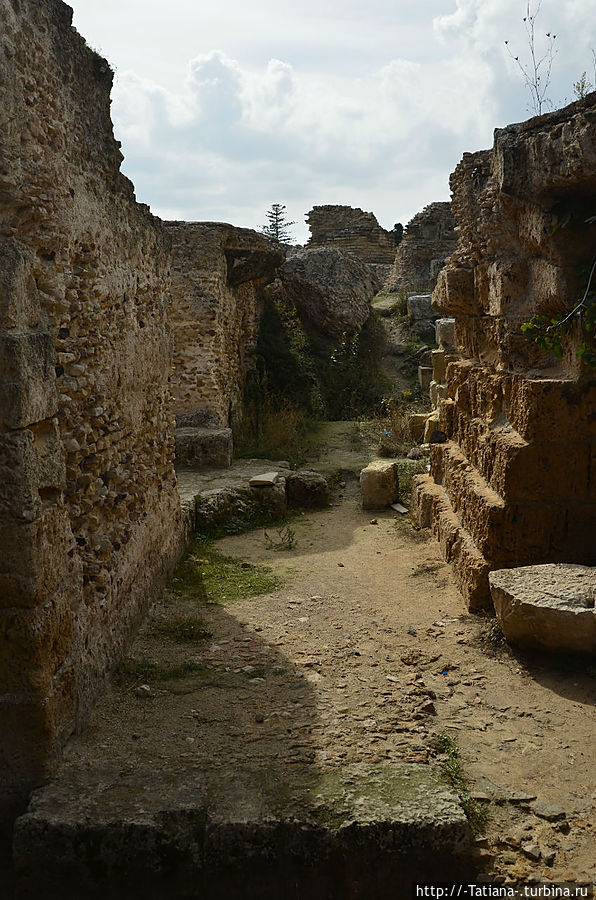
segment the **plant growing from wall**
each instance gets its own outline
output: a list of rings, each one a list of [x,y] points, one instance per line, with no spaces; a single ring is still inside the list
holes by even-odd
[[[576,99],[580,100],[585,98],[588,94],[592,90],[593,86],[587,76],[587,72],[585,70],[578,81],[574,83],[573,88]]]
[[[527,339],[550,351],[560,359],[563,355],[563,343],[565,336],[572,331],[574,324],[578,322],[587,339],[582,342],[577,350],[577,354],[583,363],[592,367],[596,367],[596,352],[592,343],[589,339],[593,334],[596,328],[596,287],[595,283],[596,263],[596,258],[591,267],[583,296],[574,306],[570,312],[553,317],[549,317],[542,315],[535,315],[527,322],[522,325],[521,329]],[[587,222],[596,222],[595,217]]]
[[[522,61],[519,55],[514,55],[509,46],[509,41],[504,41],[508,54],[516,64],[522,75],[525,84],[530,94],[530,109],[536,115],[541,115],[545,106],[553,106],[547,95],[551,79],[552,65],[557,52],[555,48],[556,35],[551,32],[545,32],[546,43],[542,49],[539,48],[536,32],[536,20],[540,12],[542,0],[538,0],[534,9],[531,0],[526,1],[526,14],[523,18],[527,45],[528,61]]]

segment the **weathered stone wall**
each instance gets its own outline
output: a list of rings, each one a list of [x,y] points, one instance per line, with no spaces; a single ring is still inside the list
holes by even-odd
[[[556,112],[496,131],[493,150],[465,155],[451,179],[453,206],[460,233],[460,245],[441,274],[432,303],[443,314],[454,316],[457,347],[464,359],[448,364],[446,378],[448,397],[440,402],[439,421],[448,441],[432,448],[431,475],[419,478],[415,491],[420,522],[432,526],[472,608],[489,604],[488,570],[549,562],[596,563],[594,516],[596,493],[594,450],[596,387],[594,370],[581,363],[575,351],[584,339],[578,323],[566,342],[566,351],[561,360],[525,340],[519,327],[535,313],[550,315],[571,309],[586,289],[586,271],[596,255],[596,226],[585,221],[596,212],[596,93],[588,98]]]
[[[101,682],[169,572],[182,546],[182,522],[173,468],[173,432],[167,382],[170,364],[166,317],[169,245],[160,223],[135,201],[132,184],[118,171],[122,157],[113,136],[109,110],[112,74],[106,62],[90,50],[71,26],[72,10],[59,0],[0,0],[0,80],[2,84],[0,151],[0,671],[0,806],[3,816],[46,776],[58,747],[82,719]]]
[[[436,283],[438,274],[448,256],[453,253],[457,245],[457,235],[454,230],[455,224],[450,202],[436,202],[427,206],[410,221],[404,231],[404,236],[397,249],[385,289],[394,292],[404,291],[423,292],[432,291]]]
[[[394,259],[396,245],[394,235],[379,225],[373,213],[340,205],[322,205],[313,207],[306,217],[311,233],[307,248],[330,247],[351,253],[375,268],[380,278],[384,280]]]
[[[284,258],[283,251],[257,232],[220,223],[165,222],[172,241],[173,258],[170,315],[174,339],[173,408],[180,424],[226,426],[230,424],[231,412],[241,401],[245,377],[252,364],[251,354],[256,345],[261,309],[262,287],[273,279]]]

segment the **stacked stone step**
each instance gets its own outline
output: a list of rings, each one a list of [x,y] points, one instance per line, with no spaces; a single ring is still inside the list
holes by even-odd
[[[434,409],[425,419],[420,432],[424,442],[429,442],[434,432],[440,430],[439,415],[439,405],[441,400],[447,398],[446,371],[449,363],[460,358],[455,349],[455,320],[451,318],[444,318],[435,320],[435,327],[436,341],[439,345],[438,349],[428,351],[423,355],[418,371],[418,377],[422,390],[429,395]],[[412,422],[413,426],[417,428],[417,423]]]
[[[431,339],[434,343],[435,333],[435,321],[439,318],[439,314],[433,309],[431,303],[432,295],[429,293],[409,293],[407,296],[407,314],[409,318],[411,329],[420,337],[424,339]]]
[[[455,344],[455,318],[442,318],[436,320],[435,325],[436,342],[439,348],[431,352],[432,369],[432,379],[429,385],[429,394],[433,408],[438,409],[439,401],[448,397],[446,379],[447,367],[449,363],[459,359]]]
[[[420,524],[432,528],[472,610],[490,605],[488,573],[495,569],[559,562],[595,565],[594,508],[596,485],[594,477],[593,412],[596,407],[596,382],[592,371],[578,361],[579,329],[568,336],[561,360],[525,340],[519,325],[536,313],[546,315],[582,293],[578,272],[594,250],[588,227],[569,236],[553,231],[548,188],[554,185],[572,195],[575,187],[587,179],[586,168],[596,172],[596,158],[585,159],[574,147],[596,140],[594,116],[595,97],[558,112],[497,132],[493,151],[466,155],[452,177],[453,203],[459,224],[460,246],[443,271],[433,297],[434,307],[455,318],[455,342],[462,357],[446,366],[447,397],[438,397],[438,427],[448,439],[431,447],[431,474],[416,478],[413,496]],[[536,167],[537,148],[568,119],[564,132],[568,146],[553,154],[539,171]]]
[[[571,386],[567,380],[531,380],[517,375],[497,376],[468,360],[453,363],[449,371],[449,390],[452,396],[440,403],[437,427],[451,438],[445,443],[431,446],[431,475],[419,478],[415,491],[420,523],[434,529],[447,559],[452,562],[461,588],[472,610],[489,604],[488,575],[490,570],[554,560],[588,560],[593,553],[593,501],[581,486],[589,487],[590,457],[589,412],[596,399],[596,389],[587,389],[579,401],[569,392]],[[559,440],[553,440],[553,423],[557,420]]]

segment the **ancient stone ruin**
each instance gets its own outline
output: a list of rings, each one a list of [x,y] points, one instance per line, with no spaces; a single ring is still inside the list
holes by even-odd
[[[230,426],[241,411],[243,390],[256,342],[266,286],[273,282],[329,344],[367,323],[378,272],[385,274],[395,255],[395,242],[370,213],[341,206],[317,206],[310,212],[311,248],[284,259],[284,251],[256,232],[219,223],[161,222],[136,201],[132,185],[120,172],[122,157],[110,123],[111,69],[71,27],[72,10],[59,0],[0,0],[0,76],[3,86],[3,127],[0,139],[0,550],[0,833],[23,811],[31,790],[49,779],[65,741],[85,724],[91,706],[181,557],[193,516],[215,526],[231,510],[254,522],[252,504],[281,517],[289,507],[328,508],[329,484],[320,472],[290,470],[282,460],[268,473],[257,468],[225,492],[189,490],[184,514],[173,466],[177,418],[179,463],[224,465],[231,460]],[[472,610],[490,605],[490,581],[503,624],[526,642],[550,649],[561,614],[572,622],[567,650],[594,650],[594,558],[594,374],[577,356],[579,345],[593,341],[576,318],[559,357],[525,340],[520,327],[535,313],[552,316],[569,310],[587,288],[586,270],[594,258],[596,199],[596,93],[566,109],[497,131],[493,150],[465,155],[451,181],[460,242],[456,250],[450,204],[431,204],[410,223],[395,262],[392,290],[430,290],[442,265],[427,322],[437,315],[438,350],[428,351],[420,374],[438,409],[419,431],[443,433],[431,446],[431,474],[417,477],[413,494],[419,523],[432,528]],[[137,875],[156,897],[175,867],[184,891],[204,866],[241,862],[270,861],[272,849],[327,867],[329,860],[374,860],[397,845],[405,871],[441,873],[467,850],[468,824],[458,795],[438,779],[419,737],[439,695],[417,670],[441,681],[448,670],[423,663],[421,628],[383,626],[367,616],[355,652],[345,644],[340,616],[358,613],[368,591],[366,559],[382,555],[371,539],[351,574],[342,557],[353,536],[339,537],[326,528],[327,575],[342,591],[285,598],[275,626],[216,612],[226,637],[209,672],[231,672],[244,692],[256,668],[243,653],[277,660],[275,688],[259,676],[259,706],[238,723],[238,745],[259,747],[266,729],[287,746],[284,776],[296,765],[321,766],[322,780],[305,789],[310,805],[331,771],[342,794],[341,831],[327,824],[337,814],[331,801],[316,806],[306,824],[290,815],[275,783],[275,806],[262,808],[262,772],[243,794],[240,754],[225,759],[239,782],[216,773],[215,812],[205,809],[205,782],[194,757],[182,772],[178,753],[170,771],[174,802],[153,788],[168,779],[157,763],[148,773],[119,767],[107,793],[132,809],[125,828],[96,814],[95,794],[80,787],[88,775],[103,790],[102,768],[89,766],[70,788],[69,803],[84,798],[77,819],[59,819],[65,796],[59,785],[38,796],[15,843],[29,860],[32,898],[51,863],[56,897],[77,896],[77,870],[112,882]],[[359,764],[345,773],[344,749],[334,770],[305,738],[319,727],[315,700],[310,719],[296,697],[315,698],[325,658],[288,656],[286,623],[302,602],[338,642],[325,674],[329,682],[355,658],[381,698],[411,666],[397,717],[383,698],[375,745],[400,735],[403,714],[411,718],[414,758],[375,757],[368,785]],[[397,462],[383,460],[363,469],[364,507],[400,511]],[[536,567],[552,599],[513,596],[520,566]],[[422,564],[387,586],[391,611],[425,569]],[[407,641],[387,675],[374,656],[383,642]],[[132,702],[157,699],[157,690],[135,683]],[[346,579],[355,581],[359,604],[343,608]],[[582,578],[583,594],[571,597],[560,577]],[[330,732],[333,752],[349,741],[347,728]],[[199,729],[199,745],[207,725],[187,710],[179,716]],[[427,634],[450,624],[425,611]],[[291,706],[301,726],[292,732],[284,716]],[[233,804],[224,806],[226,781],[233,785]],[[342,728],[346,682],[338,688]],[[269,725],[262,711],[275,698]],[[63,896],[62,872],[72,878]]]
[[[251,354],[256,344],[262,304],[262,288],[273,279],[284,258],[283,251],[273,246],[270,240],[254,231],[220,223],[198,223],[170,222],[165,224],[172,241],[172,276],[170,292],[170,318],[173,334],[174,371],[172,377],[173,409],[179,425],[229,426],[241,405],[245,376],[252,363]]]
[[[439,273],[447,258],[457,247],[457,235],[454,230],[455,223],[449,202],[436,202],[427,206],[408,223],[405,229],[403,239],[397,249],[385,287],[389,292],[412,292],[425,293],[433,290]]]
[[[135,200],[132,184],[119,171],[121,155],[110,121],[111,70],[70,26],[73,11],[63,3],[1,0],[0,76],[3,87],[3,126],[0,138],[0,351],[3,378],[0,384],[0,464],[2,468],[0,588],[0,808],[4,818],[22,805],[31,787],[43,780],[60,745],[82,721],[101,684],[176,562],[182,547],[182,521],[173,468],[173,418],[169,403],[170,352],[166,310],[168,292],[169,242],[160,222]]]
[[[524,339],[520,326],[535,314],[553,315],[571,310],[587,289],[587,272],[594,259],[595,225],[588,221],[596,208],[596,94],[549,115],[496,131],[493,150],[465,155],[452,177],[453,207],[460,234],[459,246],[440,275],[432,302],[439,313],[455,317],[455,339],[462,360],[448,363],[446,377],[448,397],[440,402],[439,426],[449,440],[432,448],[430,476],[420,476],[415,491],[419,522],[433,528],[471,609],[489,605],[488,572],[495,569],[553,562],[591,564],[595,563],[593,442],[596,387],[593,369],[581,363],[576,350],[587,338],[577,321],[566,339],[562,359]]]
[[[395,236],[381,227],[373,213],[340,205],[322,205],[314,207],[305,218],[312,234],[307,244],[308,248],[331,247],[353,254],[366,263],[373,266],[382,282],[386,277],[394,260],[396,243]]]

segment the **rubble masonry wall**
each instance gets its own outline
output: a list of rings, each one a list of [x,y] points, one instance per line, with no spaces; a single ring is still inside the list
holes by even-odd
[[[61,744],[83,719],[105,676],[174,565],[182,547],[182,520],[173,467],[173,425],[169,405],[170,350],[166,311],[170,259],[168,237],[146,207],[136,203],[132,184],[118,171],[122,157],[110,121],[111,69],[71,27],[72,10],[59,0],[0,0],[0,79],[2,87],[0,146],[0,653],[0,807],[9,817],[31,788],[46,777]]]

